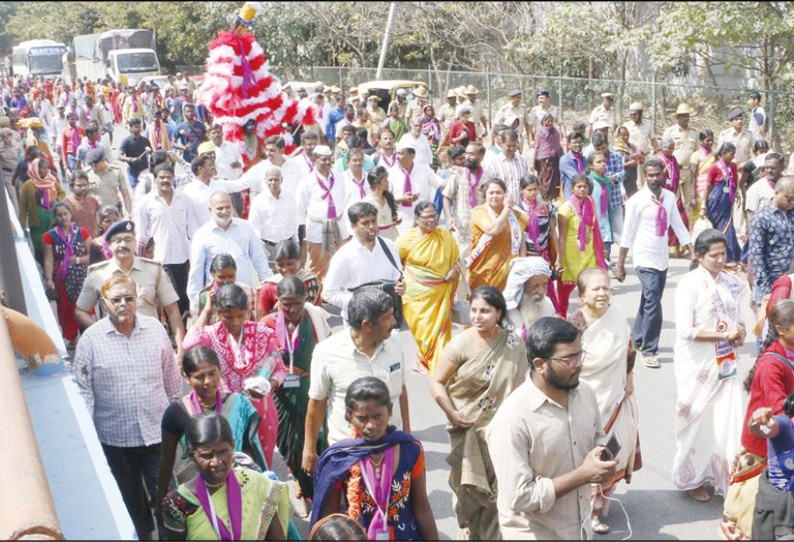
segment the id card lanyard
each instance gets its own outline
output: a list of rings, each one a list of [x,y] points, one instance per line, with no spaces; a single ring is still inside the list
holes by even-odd
[[[378,481],[371,481],[367,472],[369,469],[364,465],[362,460],[361,476],[365,484],[367,490],[373,498],[375,502],[375,507],[376,513],[380,515],[382,522],[383,529],[378,533],[377,540],[388,540],[389,536],[387,511],[390,491],[389,490],[391,484],[389,483],[385,492],[384,504],[378,502],[374,488],[374,484]],[[386,460],[386,456],[389,452],[393,453],[394,448],[384,451],[384,460],[381,466],[381,485],[386,478],[386,476],[391,477],[392,462]],[[367,460],[372,470],[374,475],[374,468],[369,460]],[[389,469],[388,473],[385,471]]]

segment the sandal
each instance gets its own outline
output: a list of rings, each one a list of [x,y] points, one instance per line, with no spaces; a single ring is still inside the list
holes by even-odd
[[[609,525],[601,522],[599,517],[597,515],[592,517],[591,522],[591,527],[594,533],[599,534],[605,534],[609,533],[610,529]]]
[[[708,491],[705,487],[702,486],[692,490],[686,491],[687,495],[693,499],[699,502],[707,502],[711,500],[711,496]]]

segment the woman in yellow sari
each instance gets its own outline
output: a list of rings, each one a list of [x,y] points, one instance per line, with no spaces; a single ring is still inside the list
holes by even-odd
[[[472,251],[465,261],[468,272],[468,283],[472,291],[478,287],[486,285],[493,286],[501,291],[506,285],[511,260],[516,257],[524,256],[526,252],[526,245],[523,241],[529,217],[515,207],[515,203],[508,197],[505,183],[497,179],[491,179],[484,183],[482,189],[485,193],[486,203],[476,207],[471,211],[472,233]]]
[[[696,198],[696,203],[691,212],[689,224],[693,226],[702,213],[705,217],[705,202],[708,185],[707,175],[709,170],[714,165],[717,155],[713,152],[714,136],[712,130],[706,129],[699,133],[700,148],[693,153],[690,159],[690,165],[694,182],[694,191]]]
[[[420,364],[431,373],[444,347],[451,340],[452,306],[459,276],[459,249],[453,236],[446,229],[438,227],[439,216],[432,202],[420,202],[415,209],[416,226],[400,235],[396,242],[405,272],[406,292],[403,298],[405,320],[417,343]]]

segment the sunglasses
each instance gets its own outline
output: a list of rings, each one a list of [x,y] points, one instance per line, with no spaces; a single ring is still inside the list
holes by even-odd
[[[131,304],[135,301],[135,297],[132,295],[126,295],[128,296],[123,296],[110,298],[106,298],[109,302],[115,306],[119,306],[123,302],[128,303],[126,304]]]

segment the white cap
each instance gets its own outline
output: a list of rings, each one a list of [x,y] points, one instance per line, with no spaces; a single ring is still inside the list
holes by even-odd
[[[416,150],[415,144],[403,138],[400,141],[397,145],[396,148],[397,151],[408,149]]]
[[[593,125],[593,131],[595,131],[610,127],[610,125],[606,122],[601,120],[597,120]]]
[[[332,156],[332,152],[330,148],[329,147],[324,145],[320,145],[315,147],[313,153],[316,156]]]

